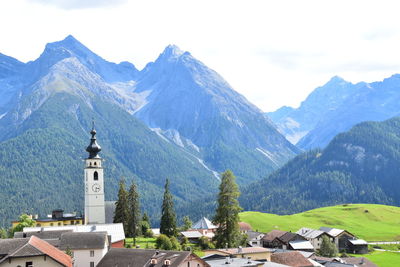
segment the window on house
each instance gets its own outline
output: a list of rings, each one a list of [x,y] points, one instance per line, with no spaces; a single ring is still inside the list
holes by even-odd
[[[61,226],[61,222],[58,222],[58,226]]]
[[[96,170],[94,173],[94,180],[97,181],[98,179],[98,173]]]
[[[94,262],[90,262],[90,267],[94,267]]]
[[[33,262],[29,261],[31,262],[26,262],[25,265],[25,267],[33,267]]]
[[[92,249],[90,252],[90,257],[94,257],[94,251]]]
[[[53,226],[53,223],[50,223],[50,226]]]

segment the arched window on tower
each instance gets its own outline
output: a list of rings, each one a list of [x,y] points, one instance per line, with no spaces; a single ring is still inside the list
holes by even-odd
[[[98,179],[98,173],[96,170],[94,173],[94,180],[97,181]]]

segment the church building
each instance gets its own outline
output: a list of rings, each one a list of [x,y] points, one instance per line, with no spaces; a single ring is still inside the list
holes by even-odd
[[[84,212],[85,224],[105,224],[105,213],[104,190],[104,171],[102,165],[102,158],[98,155],[102,148],[97,144],[96,137],[96,131],[93,123],[93,127],[90,133],[92,135],[90,143],[86,150],[89,154],[88,158],[85,160],[84,179],[85,192],[84,205]]]

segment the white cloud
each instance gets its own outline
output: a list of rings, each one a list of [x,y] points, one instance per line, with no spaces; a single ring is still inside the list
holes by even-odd
[[[27,0],[30,2],[38,3],[46,5],[51,5],[59,8],[66,9],[72,9],[93,8],[98,8],[103,7],[116,6],[121,4],[127,1],[128,0]]]

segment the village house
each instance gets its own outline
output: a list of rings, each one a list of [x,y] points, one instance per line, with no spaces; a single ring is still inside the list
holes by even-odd
[[[296,233],[300,235],[306,239],[311,243],[315,250],[320,249],[322,242],[323,236],[326,236],[332,243],[334,240],[334,238],[332,236],[325,232],[320,230],[317,230],[309,228],[304,227],[300,229],[296,232]]]
[[[277,230],[273,230],[266,234],[262,239],[263,247],[274,248],[284,249],[297,250],[308,251],[310,252],[314,251],[314,248],[310,242],[306,239],[300,235],[296,233],[289,232]]]
[[[166,266],[171,267],[211,267],[206,262],[194,254],[188,251],[173,251],[153,250],[135,249],[115,248],[111,248],[108,252],[99,263],[96,267],[109,267],[113,266],[128,267],[164,267]]]
[[[45,218],[40,218],[36,215],[29,215],[30,218],[35,220],[36,224],[35,226],[38,227],[65,226],[63,225],[82,225],[83,223],[83,217],[81,216],[77,216],[76,213],[66,213],[61,209],[56,209],[58,210],[53,210],[51,215],[49,215]],[[12,226],[13,228],[20,223],[18,222],[20,221],[12,221]]]
[[[257,247],[249,247],[241,248],[243,247],[238,247],[238,248],[216,249],[209,249],[204,251],[205,255],[209,255],[214,254],[221,255],[227,257],[246,258],[250,258],[257,261],[260,260],[266,260],[270,261],[271,259],[271,255],[273,250],[267,248]]]
[[[74,225],[54,227],[24,227],[23,232],[27,234],[33,232],[61,231],[60,230],[76,232],[82,233],[87,232],[107,232],[107,235],[111,236],[111,247],[120,247],[120,248],[124,247],[125,234],[122,223],[117,223],[113,224],[106,224],[84,225]]]
[[[54,231],[25,232],[19,232],[15,233],[14,238],[29,238],[33,236],[37,237],[47,242],[57,248],[65,252],[69,250],[72,254],[72,257],[74,262],[73,267],[96,266],[101,259],[107,252],[110,248],[111,236],[107,236],[107,232],[72,232],[72,230],[56,230]]]
[[[273,230],[267,233],[266,233],[262,239],[262,246],[266,248],[278,248],[281,244],[281,242],[277,239],[287,233],[286,231],[277,230]]]
[[[239,229],[241,233],[245,234],[250,231],[252,231],[252,229],[251,225],[245,222],[241,222],[237,223],[239,224]]]
[[[247,234],[247,244],[252,247],[262,247],[262,239],[265,235],[264,233],[252,231],[249,231],[245,234]]]
[[[62,233],[60,240],[59,249],[63,251],[71,250],[74,263],[74,267],[92,267],[96,266],[105,255],[110,248],[109,239],[106,232],[92,232],[86,233],[72,232]]]
[[[213,238],[215,234],[215,232],[218,227],[205,217],[203,217],[195,223],[194,223],[192,227],[189,231],[196,231],[200,232],[203,236],[205,236],[209,238]]]
[[[202,233],[198,231],[183,231],[179,233],[181,234],[180,235],[179,237],[180,239],[184,238],[188,238],[186,239],[191,243],[198,243],[201,237],[203,237]]]
[[[339,252],[343,252],[352,253],[363,254],[368,253],[368,243],[365,241],[361,239],[357,239],[356,236],[346,230],[326,227],[320,227],[320,230],[323,231],[328,234],[334,238],[334,242],[338,248]]]
[[[0,239],[0,267],[11,266],[9,267],[20,266],[31,267],[35,266],[46,267],[72,267],[72,259],[71,257],[47,242],[35,236],[32,236],[28,238],[6,239]]]

